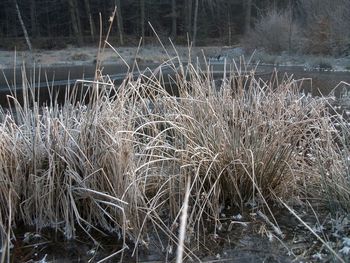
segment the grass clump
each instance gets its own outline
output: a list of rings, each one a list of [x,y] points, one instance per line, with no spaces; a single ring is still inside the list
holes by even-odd
[[[184,255],[194,258],[208,235],[215,234],[222,228],[222,210],[232,208],[231,212],[250,212],[267,213],[265,217],[275,228],[277,233],[282,237],[272,206],[300,201],[300,196],[309,197],[311,187],[331,187],[329,193],[340,193],[329,197],[347,210],[348,191],[341,190],[347,177],[345,163],[340,162],[345,147],[336,146],[335,141],[344,144],[334,126],[324,98],[306,98],[301,95],[298,82],[286,77],[280,82],[277,77],[267,83],[255,77],[244,63],[234,65],[231,71],[224,72],[219,81],[215,80],[209,66],[202,67],[189,63],[185,64],[172,62],[177,58],[170,59],[154,71],[141,72],[136,78],[131,74],[117,87],[108,77],[100,76],[96,79],[88,92],[90,99],[86,104],[72,96],[67,96],[62,105],[53,99],[51,106],[41,107],[35,99],[31,88],[26,85],[22,106],[16,98],[9,98],[15,106],[10,112],[1,112],[1,150],[0,169],[1,227],[3,242],[8,242],[12,235],[10,230],[18,224],[34,225],[38,232],[46,226],[63,232],[67,238],[75,238],[79,228],[94,240],[93,231],[116,234],[122,241],[121,249],[115,254],[121,253],[132,244],[134,255],[139,245],[147,246],[154,241],[167,251],[179,243],[178,234],[186,230],[186,235],[181,235],[180,243],[184,244]],[[169,82],[177,93],[177,97],[167,93]],[[171,71],[170,77],[163,72],[164,68]]]
[[[350,187],[349,158],[350,154],[349,150],[349,135],[350,137],[348,120],[339,115],[338,114],[330,126],[334,125],[333,130],[322,129],[321,134],[323,141],[322,145],[316,145],[318,170],[322,177],[322,190],[324,191],[327,203],[330,210],[334,215],[341,211],[348,213],[350,212]],[[334,138],[329,138],[333,136]],[[335,141],[339,143],[334,143]]]

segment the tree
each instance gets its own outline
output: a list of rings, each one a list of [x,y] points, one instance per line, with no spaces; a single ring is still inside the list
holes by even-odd
[[[251,28],[251,14],[252,4],[252,0],[243,0],[245,3],[245,33],[249,33]]]
[[[94,38],[95,36],[96,29],[95,28],[95,24],[94,24],[91,12],[90,4],[89,0],[84,0],[85,9],[86,11],[89,22],[90,32],[91,37]]]
[[[206,11],[207,9],[210,10],[210,13],[214,14],[214,9],[220,8],[227,0],[203,0],[201,1],[203,4],[203,10]],[[194,14],[193,25],[193,31],[192,40],[193,46],[195,46],[197,41],[198,21],[199,4],[199,0],[195,0]],[[206,25],[214,23],[212,22],[208,23]]]
[[[81,46],[82,44],[82,36],[81,32],[80,19],[78,15],[77,4],[76,0],[68,0],[69,11],[71,18],[71,22],[73,30],[73,32],[75,35],[77,39],[78,45]]]
[[[35,43],[42,44],[47,48],[64,46],[66,41],[63,37],[57,42],[50,38],[74,36],[76,44],[83,44],[83,36],[96,37],[98,32],[99,15],[107,19],[116,5],[117,7],[114,30],[120,44],[125,44],[127,35],[134,36],[140,36],[144,39],[149,34],[147,21],[151,22],[160,37],[171,37],[179,41],[184,41],[188,33],[195,46],[199,40],[199,36],[219,39],[223,41],[233,39],[236,33],[241,33],[245,27],[245,21],[253,20],[258,11],[267,9],[268,4],[274,0],[251,1],[253,9],[250,20],[246,12],[246,1],[240,0],[133,0],[105,0],[101,1],[85,0],[17,0],[21,15],[31,40],[35,37],[46,37],[42,40]],[[16,37],[23,34],[22,25],[18,22],[14,0],[0,0],[0,36],[5,37]],[[102,29],[106,31],[107,26],[105,22]],[[278,4],[277,8],[281,8],[283,4]],[[278,3],[288,0],[279,0]]]
[[[305,23],[304,29],[306,33],[304,33],[306,40],[304,44],[304,48],[306,52],[341,55],[350,51],[350,1],[346,0],[299,0],[299,9],[304,17],[298,19],[303,19]]]
[[[176,0],[172,0],[171,2],[172,12],[172,30],[171,34],[173,39],[176,39],[177,33],[177,15],[176,4]]]
[[[30,3],[30,13],[31,29],[31,34],[33,38],[37,36],[38,33],[36,19],[36,5],[35,0],[31,0]]]
[[[192,0],[188,0],[186,1],[187,3],[187,17],[186,15],[187,19],[186,23],[187,25],[187,30],[186,34],[187,32],[191,37],[192,27],[192,8],[193,4]]]
[[[197,26],[198,16],[199,0],[195,0],[195,9],[194,13],[193,30],[193,40],[192,38],[193,46],[197,45],[196,44],[197,32]]]

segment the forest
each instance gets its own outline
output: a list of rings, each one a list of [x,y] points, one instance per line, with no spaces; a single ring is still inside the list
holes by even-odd
[[[118,45],[137,45],[141,37],[147,43],[152,43],[155,39],[149,23],[153,26],[161,38],[168,39],[169,37],[177,44],[187,45],[189,39],[194,45],[215,45],[220,46],[237,44],[242,40],[242,36],[250,34],[253,28],[254,39],[248,38],[248,46],[255,42],[263,44],[267,41],[276,43],[283,42],[280,38],[285,36],[288,47],[277,47],[277,49],[291,49],[291,45],[304,52],[335,53],[342,53],[347,50],[349,45],[350,5],[348,0],[314,0],[308,1],[302,0],[158,0],[30,0],[2,0],[0,4],[0,48],[7,49],[13,49],[15,44],[17,49],[27,49],[24,36],[27,34],[34,48],[55,49],[63,48],[69,45],[79,46],[94,43],[98,40],[101,26],[105,35],[109,25],[108,20],[117,6],[116,19],[112,27],[111,36]],[[319,43],[323,47],[313,47],[310,42],[314,44]],[[255,39],[259,34],[268,39]],[[303,43],[303,47],[293,45],[293,41],[298,44]],[[261,31],[254,32],[257,29]]]
[[[207,39],[211,38],[222,44],[229,44],[234,40],[232,36],[243,33],[245,24],[250,18],[251,9],[255,13],[263,7],[262,3],[267,1],[260,1],[259,6],[252,7],[252,1],[233,0],[229,1],[155,0],[128,0],[124,1],[116,0],[98,0],[94,1],[88,0],[81,1],[73,0],[32,0],[28,1],[22,0],[17,0],[18,7],[29,35],[34,43],[39,39],[43,42],[49,42],[56,46],[64,43],[49,40],[59,38],[62,42],[73,41],[79,45],[95,40],[99,34],[99,23],[101,15],[104,28],[108,26],[108,20],[117,5],[117,22],[113,28],[112,33],[118,40],[121,45],[131,45],[135,39],[141,37],[146,38],[153,35],[148,24],[148,20],[162,37],[171,37],[180,43],[186,41],[187,32],[193,38],[198,39],[198,44],[204,44]],[[23,32],[16,11],[16,1],[6,0],[0,2],[0,36],[4,39],[23,37]]]

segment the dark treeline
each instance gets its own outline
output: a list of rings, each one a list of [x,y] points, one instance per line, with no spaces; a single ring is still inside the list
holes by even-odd
[[[26,30],[30,40],[35,48],[58,48],[67,44],[81,45],[91,43],[95,43],[99,36],[100,20],[100,13],[103,21],[103,32],[105,33],[109,25],[108,20],[117,5],[117,17],[114,22],[111,35],[120,45],[135,45],[141,37],[147,41],[154,39],[154,34],[148,24],[148,20],[162,38],[171,37],[176,43],[187,44],[187,34],[193,42],[198,45],[213,44],[230,45],[237,42],[237,36],[249,30],[256,19],[268,9],[273,7],[279,9],[284,8],[292,1],[259,0],[118,0],[1,0],[0,5],[0,48],[10,48],[22,41],[25,49],[25,34]]]

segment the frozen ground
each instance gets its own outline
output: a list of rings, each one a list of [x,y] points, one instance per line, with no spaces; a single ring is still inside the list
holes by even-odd
[[[10,51],[0,51],[0,69],[11,68],[22,65],[24,60],[27,64],[35,61],[36,65],[47,66],[78,65],[82,65],[96,63],[98,48],[94,47],[90,47],[72,48],[74,47],[60,50],[35,50],[32,54],[28,51],[22,51],[18,52]],[[165,51],[165,50],[158,46],[146,46],[139,49],[138,51],[137,47],[121,47],[116,49],[126,62],[129,63],[133,62],[136,58],[138,62],[154,63],[162,62],[168,60],[168,56]],[[212,56],[216,57],[221,54],[223,48],[219,47],[197,47],[191,49],[191,57],[203,56],[202,51],[208,56]],[[117,53],[110,48],[107,47],[104,52],[102,58],[105,63],[111,63],[120,64],[124,63]],[[182,60],[188,60],[189,49],[186,47],[177,47],[177,51]],[[176,54],[172,47],[167,47],[167,52],[172,59]]]
[[[230,60],[234,59],[239,60],[240,56],[245,55],[245,60],[255,63],[282,66],[300,66],[307,70],[323,69],[335,71],[350,71],[350,56],[337,58],[328,56],[289,54],[287,51],[280,54],[269,54],[261,50],[250,53],[244,52],[244,49],[240,47],[224,47],[210,46],[208,47],[193,47],[190,52],[191,58],[195,59],[196,57],[203,58],[203,53],[209,59],[216,61],[226,59]],[[0,50],[0,69],[11,68],[22,65],[24,60],[28,64],[35,62],[36,65],[46,66],[81,65],[92,64],[96,62],[98,51],[97,47],[71,47],[61,50],[36,50],[31,53],[28,51],[21,51],[17,52]],[[168,60],[169,58],[166,52],[162,47],[153,45],[146,45],[138,50],[137,47],[117,47],[115,48],[127,63],[132,63],[136,58],[138,62],[153,63],[159,63]],[[111,48],[107,47],[104,52],[102,58],[105,63],[112,64],[123,64],[122,59]],[[171,58],[175,57],[177,52],[183,62],[189,60],[189,48],[184,46],[176,46],[176,53],[171,46],[166,47],[168,53]]]

